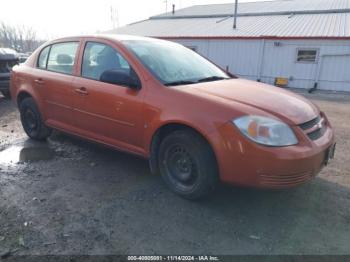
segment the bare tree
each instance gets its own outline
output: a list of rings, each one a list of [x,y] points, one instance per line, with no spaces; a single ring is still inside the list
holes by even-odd
[[[10,48],[14,49],[18,52],[32,52],[43,42],[38,39],[36,31],[33,28],[22,25],[15,26],[9,25],[1,21],[0,26],[0,45]]]

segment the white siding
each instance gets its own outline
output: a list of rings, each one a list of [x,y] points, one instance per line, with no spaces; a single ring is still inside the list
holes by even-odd
[[[223,68],[229,67],[230,71],[235,74],[247,79],[257,80],[259,76],[259,66],[261,63],[261,81],[268,83],[273,84],[276,77],[285,77],[290,79],[288,86],[298,88],[313,88],[319,72],[318,88],[327,90],[350,91],[350,56],[323,56],[333,54],[350,54],[350,41],[324,40],[280,40],[280,47],[273,44],[278,40],[266,40],[263,46],[263,40],[174,40],[177,42],[187,46],[196,46],[199,53],[205,56]],[[316,63],[300,63],[296,62],[297,48],[315,48],[319,50],[318,59]]]
[[[229,71],[237,75],[251,79],[256,79],[258,72],[258,59],[260,51],[259,48],[261,41],[257,40],[246,41],[244,40],[234,40],[236,41],[228,40],[174,40],[182,45],[189,46],[193,46],[197,47],[197,52],[206,57],[224,69],[229,68]]]
[[[345,91],[350,91],[350,56],[325,56],[323,60],[322,66],[320,70],[320,89],[325,89]]]
[[[227,41],[213,40],[209,42],[209,59],[220,65],[224,68],[228,66],[230,71],[238,75],[244,75],[248,77],[252,77],[256,76],[258,72],[257,61],[257,57],[259,57],[259,48],[255,48],[259,45],[259,41],[249,41],[249,42],[241,40],[233,41]],[[250,50],[250,52],[242,52],[242,50]]]

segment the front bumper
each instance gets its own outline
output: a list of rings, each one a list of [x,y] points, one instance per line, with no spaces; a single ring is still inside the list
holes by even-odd
[[[230,122],[221,127],[218,131],[211,135],[211,139],[217,159],[220,173],[220,177],[223,182],[237,185],[264,188],[285,188],[299,185],[309,181],[317,175],[324,166],[330,149],[335,142],[333,131],[330,125],[326,125],[324,133],[320,138],[314,141],[310,140],[302,131],[295,127],[295,132],[300,142],[298,145],[283,147],[270,147],[259,145],[251,141],[240,133]]]
[[[10,85],[10,81],[8,80],[0,80],[0,91],[5,90],[9,90]]]

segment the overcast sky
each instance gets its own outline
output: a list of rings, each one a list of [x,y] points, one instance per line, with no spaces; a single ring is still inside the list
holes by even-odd
[[[166,9],[165,0],[2,0],[0,6],[0,21],[15,25],[22,24],[32,27],[37,30],[40,38],[48,39],[70,35],[90,33],[112,29],[113,25],[111,17],[111,7],[115,8],[118,19],[115,19],[115,25],[123,26],[127,24],[145,19],[153,15],[164,13]],[[234,1],[220,0],[168,0],[168,11],[170,11],[172,4],[176,4],[176,9],[187,7],[192,5],[222,3],[229,3]],[[238,0],[241,2],[252,2],[252,0]],[[263,0],[254,0],[258,2]]]

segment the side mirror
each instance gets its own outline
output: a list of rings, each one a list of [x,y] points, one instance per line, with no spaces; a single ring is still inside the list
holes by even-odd
[[[141,89],[141,84],[139,80],[136,77],[134,78],[125,72],[121,70],[108,70],[104,72],[103,72],[100,78],[100,81],[107,83],[119,85],[127,87],[138,90]]]

